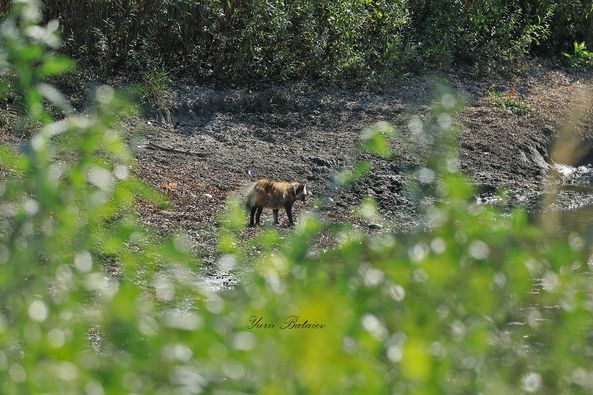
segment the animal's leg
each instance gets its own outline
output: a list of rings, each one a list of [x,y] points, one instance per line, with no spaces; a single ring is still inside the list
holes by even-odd
[[[278,214],[279,210],[278,209],[274,209],[273,212],[274,223],[277,225],[279,224],[278,218]]]
[[[256,224],[259,225],[260,225],[260,219],[263,209],[263,207],[259,207],[257,208],[256,217]]]
[[[289,225],[291,226],[295,225],[294,224],[292,213],[292,206],[291,204],[287,204],[285,207],[286,211],[289,221]]]
[[[257,207],[253,206],[250,211],[250,220],[249,225],[250,227],[254,227],[255,226],[254,219],[255,214],[257,209]]]

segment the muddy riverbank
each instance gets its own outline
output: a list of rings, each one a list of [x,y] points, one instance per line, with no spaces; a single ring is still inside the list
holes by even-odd
[[[305,181],[317,196],[326,192],[332,175],[361,159],[357,147],[361,130],[378,121],[389,121],[395,125],[397,132],[392,144],[396,157],[389,160],[370,158],[374,169],[359,182],[334,194],[329,209],[323,213],[328,221],[346,221],[367,229],[368,223],[354,216],[352,212],[367,194],[376,198],[381,214],[385,217],[384,228],[404,233],[419,227],[418,207],[407,193],[406,185],[426,160],[428,153],[416,144],[411,132],[410,121],[414,115],[425,121],[430,117],[430,106],[434,97],[431,83],[424,77],[413,77],[380,90],[352,92],[333,88],[313,89],[300,85],[242,88],[213,88],[201,86],[177,85],[173,91],[173,104],[170,109],[132,123],[128,127],[141,133],[133,142],[138,163],[136,172],[150,184],[164,191],[174,201],[174,207],[164,210],[144,205],[138,207],[142,220],[162,232],[181,231],[190,237],[196,250],[206,263],[214,262],[219,216],[230,193],[241,193],[255,177]],[[520,76],[479,80],[461,75],[444,76],[455,91],[469,100],[457,118],[462,130],[458,140],[461,169],[478,185],[478,199],[487,200],[496,190],[505,189],[509,196],[508,205],[538,205],[541,199],[547,174],[558,172],[552,162],[552,146],[593,78],[586,75],[577,75],[555,68],[533,64],[528,72]],[[593,136],[593,111],[589,108],[577,118],[578,137],[585,143]],[[564,198],[564,205],[579,206],[589,194],[570,191]],[[297,219],[314,204],[310,201],[294,208]],[[281,231],[286,231],[286,218],[281,215]],[[271,213],[264,212],[266,221],[271,220]],[[587,165],[587,158],[582,158],[579,165]],[[246,238],[258,230],[247,230]]]

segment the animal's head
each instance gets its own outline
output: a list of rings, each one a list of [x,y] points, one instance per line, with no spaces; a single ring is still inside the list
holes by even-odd
[[[305,184],[303,183],[294,183],[292,184],[296,200],[300,200],[304,202],[306,197],[308,194],[307,188]]]

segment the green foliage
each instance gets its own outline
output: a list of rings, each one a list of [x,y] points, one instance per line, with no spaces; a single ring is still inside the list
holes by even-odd
[[[593,40],[593,3],[589,0],[573,0],[549,1],[541,2],[550,7],[553,11],[553,16],[550,23],[551,32],[550,38],[543,43],[541,50],[546,51],[551,51],[555,54],[571,49],[574,41],[588,41]]]
[[[388,122],[380,122],[364,130],[362,136],[362,148],[367,151],[377,154],[383,157],[388,157],[392,155],[392,153],[389,145],[390,139],[394,132],[393,128]]]
[[[592,23],[590,0],[551,0],[523,1],[479,0],[460,2],[440,0],[338,0],[329,2],[316,0],[231,0],[180,1],[176,0],[140,1],[79,1],[74,8],[69,0],[51,0],[44,2],[44,13],[48,19],[59,18],[64,36],[66,51],[86,65],[109,74],[114,70],[147,72],[162,69],[201,80],[213,80],[240,83],[254,79],[267,80],[304,79],[341,82],[388,78],[421,68],[447,67],[453,63],[469,63],[485,71],[504,66],[535,52],[556,55],[570,47],[575,39],[589,39]]]
[[[505,93],[496,91],[490,91],[488,99],[495,105],[507,110],[518,113],[528,113],[532,111],[531,107],[519,97],[517,93],[512,91]]]
[[[64,0],[44,1],[45,14],[50,18],[61,18],[67,51],[87,64],[109,72],[114,69],[147,71],[164,68],[202,79],[214,79],[239,82],[249,78],[270,79],[305,78],[329,80],[368,76],[376,68],[392,68],[405,64],[402,33],[408,23],[404,0],[388,1],[338,1],[328,2],[301,0],[287,2],[275,0],[226,1],[210,0],[199,2],[165,0],[149,3],[138,1],[121,2],[112,0],[101,2],[85,0],[76,7],[69,7]]]
[[[303,216],[292,233],[279,235],[274,229],[263,229],[246,247],[241,244],[245,213],[235,200],[221,220],[219,269],[251,268],[233,289],[214,294],[202,285],[183,237],[159,240],[139,225],[133,213],[136,197],[149,198],[146,188],[129,174],[130,154],[116,130],[120,112],[127,106],[109,86],[97,89],[94,108],[83,114],[72,113],[56,123],[42,104],[60,97],[44,87],[41,65],[52,60],[51,50],[59,40],[52,28],[37,26],[40,19],[36,2],[23,0],[0,28],[1,56],[6,60],[5,67],[17,77],[30,119],[43,125],[33,134],[28,149],[16,152],[5,146],[0,151],[1,167],[13,170],[0,187],[0,392],[4,394],[36,393],[93,394],[146,393],[173,394],[218,393],[316,394],[375,393],[433,394],[508,393],[590,394],[593,390],[588,374],[593,368],[591,333],[591,296],[593,291],[587,259],[591,241],[572,234],[568,241],[552,239],[530,225],[522,211],[502,216],[493,209],[468,203],[473,189],[456,171],[454,142],[456,131],[453,117],[462,102],[443,89],[434,103],[434,118],[417,127],[418,142],[435,148],[420,189],[433,197],[424,209],[431,230],[409,235],[378,234],[367,235],[347,225],[326,225],[316,216]],[[378,154],[388,153],[380,137],[385,126],[366,136],[366,148]],[[323,252],[314,249],[315,238],[325,232],[335,236],[336,246]],[[367,200],[360,215],[377,217],[373,201]],[[364,174],[365,165],[355,171]]]
[[[415,26],[419,26],[417,38],[421,46],[425,48],[425,55],[431,63],[448,65],[454,62],[463,62],[476,65],[487,71],[496,64],[498,70],[507,63],[521,59],[531,51],[532,47],[544,41],[550,34],[550,19],[553,13],[547,1],[536,1],[534,6],[518,1],[481,0],[464,2],[455,2],[439,0],[430,1],[410,1],[412,20]]]
[[[584,41],[580,43],[574,42],[573,54],[563,53],[565,60],[569,66],[577,68],[582,68],[586,67],[589,68],[593,67],[593,52],[588,51]]]
[[[171,104],[171,93],[168,91],[172,82],[168,72],[162,69],[156,69],[144,73],[142,77],[142,81],[138,84],[137,89],[140,102],[146,107],[159,110],[168,108]]]

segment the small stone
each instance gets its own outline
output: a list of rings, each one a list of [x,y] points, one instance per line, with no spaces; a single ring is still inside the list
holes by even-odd
[[[213,195],[207,193],[203,195],[205,197],[209,199],[213,198]]]
[[[369,229],[378,230],[383,228],[384,227],[380,224],[376,223],[372,223],[368,225],[368,227]]]

